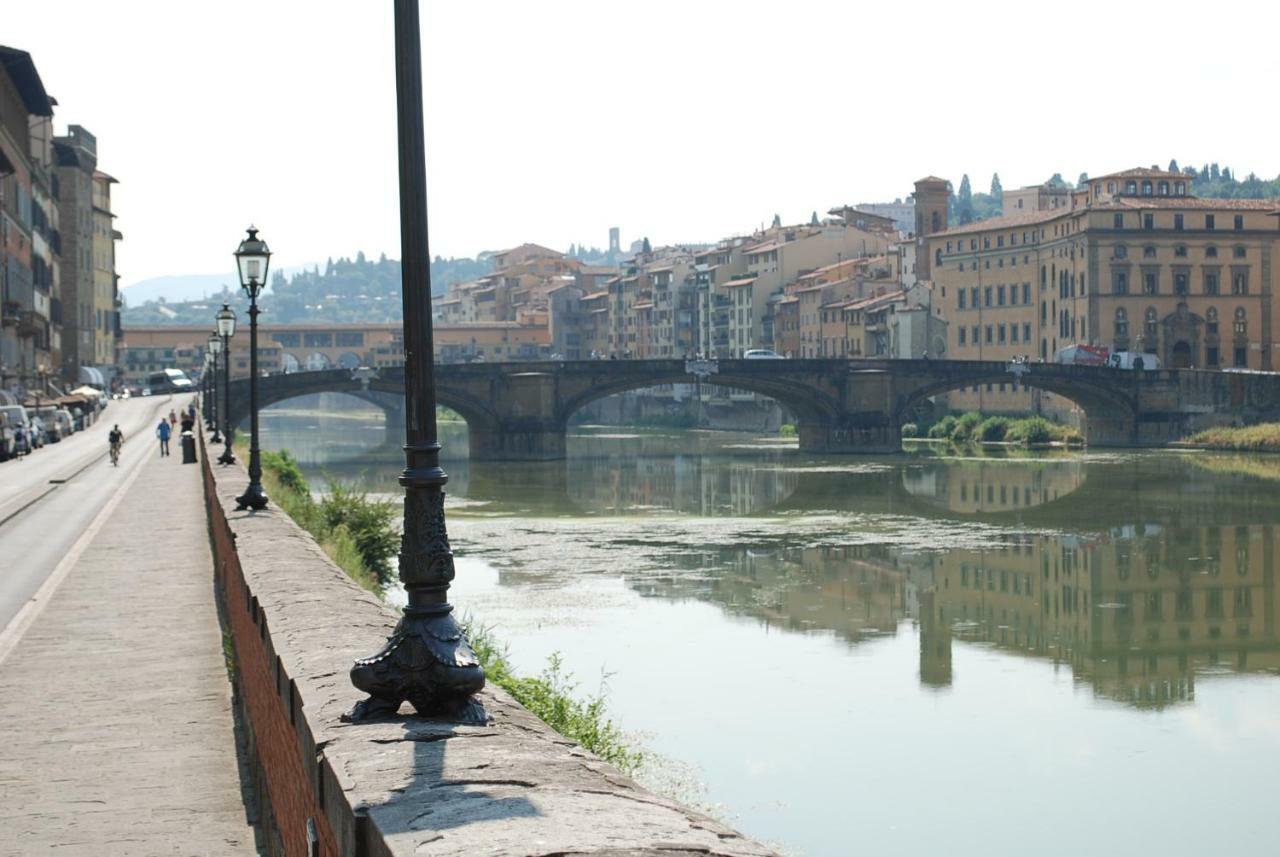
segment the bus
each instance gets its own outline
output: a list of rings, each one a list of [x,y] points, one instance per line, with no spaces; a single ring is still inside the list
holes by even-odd
[[[152,395],[159,395],[189,392],[194,391],[194,384],[183,371],[176,369],[168,369],[149,375],[147,387]]]

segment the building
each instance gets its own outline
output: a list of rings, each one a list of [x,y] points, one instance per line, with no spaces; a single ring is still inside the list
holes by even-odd
[[[51,367],[53,341],[59,337],[53,319],[55,300],[53,255],[57,244],[56,219],[51,220],[49,214],[55,189],[49,174],[47,137],[54,102],[46,92],[29,53],[0,46],[0,388],[19,395],[41,386]]]
[[[914,201],[909,198],[906,202],[896,198],[892,203],[861,203],[855,207],[861,211],[891,219],[899,232],[906,234],[913,233],[915,226],[915,210]]]
[[[926,235],[927,257],[918,259],[917,270],[929,263],[936,307],[948,325],[948,354],[959,359],[1006,360],[1018,356],[1051,361],[1062,347],[1077,344],[1156,355],[1161,366],[1273,370],[1275,317],[1273,264],[1280,237],[1276,200],[1199,199],[1193,195],[1190,175],[1140,168],[1098,177],[1063,200],[1061,192],[1024,193],[1022,211]],[[1011,384],[960,392],[950,397],[953,409],[979,408],[990,411],[1024,411],[1045,406],[1043,400]]]

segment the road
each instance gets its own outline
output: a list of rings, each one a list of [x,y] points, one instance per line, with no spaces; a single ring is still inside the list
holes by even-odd
[[[112,402],[95,425],[56,444],[52,444],[24,458],[0,463],[0,635],[84,534],[107,503],[123,489],[128,477],[148,455],[158,455],[153,430],[161,415],[186,406],[190,396],[173,397],[146,397]],[[109,462],[107,435],[113,424],[119,424],[126,438],[118,468]],[[156,497],[157,527],[162,525],[164,507],[172,498]],[[173,466],[180,466],[181,446],[175,437],[172,458]]]

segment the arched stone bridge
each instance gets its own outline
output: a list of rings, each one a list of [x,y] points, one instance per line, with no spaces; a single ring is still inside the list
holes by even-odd
[[[564,458],[566,430],[570,416],[585,404],[602,397],[654,385],[692,383],[698,370],[707,382],[769,396],[789,408],[796,418],[801,450],[818,453],[879,453],[900,451],[900,425],[929,397],[978,384],[1015,382],[1069,398],[1085,411],[1087,441],[1094,446],[1156,446],[1207,426],[1280,418],[1280,374],[1171,370],[1141,372],[1103,367],[985,361],[782,359],[685,363],[681,360],[571,361],[436,365],[437,402],[458,412],[468,422],[471,456],[480,459],[532,460]],[[389,395],[403,395],[402,368],[298,372],[260,378],[260,407],[300,396],[323,392],[355,393],[391,409]],[[247,418],[248,380],[231,383],[230,415],[236,424]]]

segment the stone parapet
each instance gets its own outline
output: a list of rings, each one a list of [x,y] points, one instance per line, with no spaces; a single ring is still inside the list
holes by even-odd
[[[481,696],[493,722],[485,726],[458,726],[406,714],[375,722],[348,725],[339,719],[360,697],[346,677],[353,660],[376,652],[394,625],[397,613],[351,581],[300,527],[273,505],[264,513],[235,512],[235,499],[248,481],[242,467],[218,467],[202,456],[216,568],[235,657],[237,696],[246,721],[271,852],[292,855],[579,855],[712,855],[755,857],[774,853],[712,819],[645,790],[611,766],[549,728],[498,688],[488,687]]]

